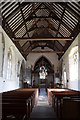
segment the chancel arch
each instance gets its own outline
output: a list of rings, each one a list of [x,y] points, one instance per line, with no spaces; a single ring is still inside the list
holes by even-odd
[[[54,85],[54,72],[53,65],[51,63],[46,57],[42,56],[35,62],[35,63],[33,71],[34,75],[33,87],[34,86],[43,87],[47,87],[45,88],[49,87],[53,87]]]

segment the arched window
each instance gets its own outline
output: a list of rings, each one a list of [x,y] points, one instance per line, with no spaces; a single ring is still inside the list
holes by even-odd
[[[66,88],[66,68],[64,63],[63,68],[63,75],[64,85]]]
[[[40,69],[39,76],[40,74],[40,79],[45,79],[47,75],[47,68],[46,70],[45,66],[41,66]]]
[[[12,68],[12,54],[10,49],[8,53],[8,57],[7,68],[7,79],[10,79],[11,78]]]
[[[72,48],[71,52],[70,50],[69,59],[69,71],[70,81],[78,80],[78,46],[74,46],[76,47]]]

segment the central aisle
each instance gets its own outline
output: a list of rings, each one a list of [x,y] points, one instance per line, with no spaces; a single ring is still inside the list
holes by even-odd
[[[45,88],[41,88],[40,91],[39,97],[37,103],[33,109],[33,111],[32,111],[30,120],[34,119],[38,118],[37,119],[41,118],[42,120],[42,118],[51,119],[51,120],[54,119],[52,120],[56,119],[56,115],[53,108],[49,105],[48,98],[46,94]]]

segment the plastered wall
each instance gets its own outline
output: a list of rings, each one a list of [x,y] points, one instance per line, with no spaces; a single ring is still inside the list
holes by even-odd
[[[70,80],[69,73],[69,54],[72,49],[73,48],[78,45],[79,47],[79,53],[80,53],[80,41],[79,43],[80,39],[80,33],[73,42],[66,52],[63,56],[61,60],[63,60],[63,65],[65,65],[66,75],[66,80],[68,80],[69,81],[67,87],[71,89],[78,90],[80,90],[80,84],[79,86],[80,82],[80,75],[79,74],[80,72],[79,72],[80,70],[80,54],[79,54],[78,65],[78,71],[79,73],[76,74],[78,74],[78,80],[77,81],[73,79],[75,78],[72,79],[74,80]],[[63,80],[64,82],[64,79]],[[66,86],[66,85],[65,84],[65,86]]]
[[[22,61],[24,61],[26,65],[26,62],[22,55],[21,54],[11,40],[2,28],[0,25],[0,69],[1,67],[0,72],[0,92],[8,91],[11,90],[19,88],[19,76],[17,75],[20,71],[20,66],[21,68]],[[7,64],[8,60],[8,53],[10,47],[12,50],[12,59],[13,57],[12,62],[12,74],[10,79],[5,78],[7,77],[7,68],[8,62]],[[18,65],[18,61],[19,63],[19,68]]]

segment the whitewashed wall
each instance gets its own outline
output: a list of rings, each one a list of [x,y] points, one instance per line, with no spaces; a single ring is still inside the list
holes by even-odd
[[[78,41],[80,41],[80,33],[73,42],[66,52],[63,56],[61,60],[63,59],[63,65],[65,65],[66,73],[66,79],[68,79],[69,80],[68,84],[68,88],[76,90],[80,90],[80,85],[79,87],[80,79],[80,75],[78,81],[76,81],[72,80],[74,81],[70,80],[69,76],[69,54],[72,48],[78,45],[80,46],[80,44],[78,44]],[[79,62],[79,72],[80,70],[80,60]],[[78,73],[77,72],[77,74],[78,74]],[[73,79],[74,79],[74,78],[73,77]],[[65,86],[66,86],[66,85],[65,84]]]
[[[78,67],[78,89],[80,92],[80,33],[78,36],[78,40],[79,50],[78,48],[79,54],[79,59],[78,62],[79,60]]]
[[[31,65],[32,65],[34,69],[35,64],[39,58],[41,58],[43,56],[52,64],[50,65],[54,65],[54,75],[59,67],[59,62],[58,57],[56,53],[30,53],[27,57],[27,67],[31,67]],[[50,80],[53,80],[52,74],[51,76],[48,76],[48,84]],[[36,84],[38,84],[38,79],[39,79],[37,75],[35,78]],[[38,49],[35,49],[35,51],[38,50],[40,50],[40,48],[36,48]],[[46,48],[47,51],[51,49]],[[55,75],[53,76],[55,77]],[[55,78],[53,79],[55,80]]]
[[[17,75],[18,65],[18,61],[20,61],[20,67],[22,62],[24,59],[25,65],[26,63],[26,62],[21,54],[11,40],[2,28],[0,25],[0,69],[1,67],[0,72],[0,92],[7,91],[19,88],[19,77]],[[12,62],[13,66],[11,78],[10,80],[6,79],[7,71],[7,67],[8,55],[8,51],[11,46],[13,50],[12,53],[13,51],[12,55],[13,54],[12,58],[13,56],[13,61]],[[2,59],[3,57],[3,49],[4,45],[3,44],[3,40],[5,44],[4,55],[4,59]],[[3,65],[3,69],[2,67],[2,61],[4,63]],[[2,71],[3,70],[3,73]]]
[[[47,57],[48,62],[49,60],[51,64],[54,65],[54,71],[56,72],[59,64],[58,55],[57,57],[56,53],[30,53],[27,57],[27,67],[31,67],[32,64],[33,66],[33,68],[38,59],[42,57],[43,55],[46,59]]]

